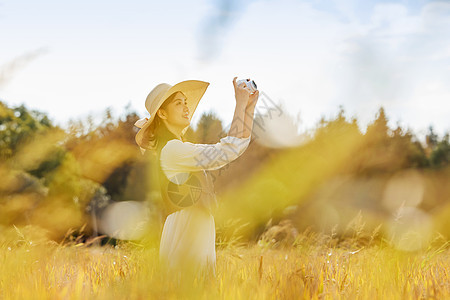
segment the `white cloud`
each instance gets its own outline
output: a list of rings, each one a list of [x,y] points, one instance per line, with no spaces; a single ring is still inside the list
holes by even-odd
[[[450,112],[450,102],[448,98],[450,87],[446,82],[450,82],[450,74],[449,70],[450,60],[450,3],[430,3],[424,6],[420,14],[415,16],[411,15],[405,6],[398,4],[381,4],[376,6],[373,12],[370,25],[364,33],[351,37],[345,41],[347,51],[343,51],[343,65],[347,75],[340,78],[341,87],[340,98],[347,99],[349,105],[366,121],[374,115],[374,110],[380,105],[384,105],[393,120],[403,120],[412,127],[418,130],[434,123],[441,133],[450,127],[448,116]]]

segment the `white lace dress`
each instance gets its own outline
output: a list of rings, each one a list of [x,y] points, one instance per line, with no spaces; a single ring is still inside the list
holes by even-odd
[[[159,255],[160,261],[168,270],[185,270],[192,267],[195,271],[210,272],[215,275],[216,254],[215,249],[215,225],[213,216],[209,212],[197,207],[189,207],[170,214],[165,221],[161,238]],[[215,170],[221,168],[239,157],[248,147],[251,137],[245,138],[239,138],[231,136],[223,137],[217,144],[195,144],[175,139],[168,142],[161,151],[160,160],[162,170],[169,180],[175,183],[180,184],[186,181],[190,172],[205,170]]]

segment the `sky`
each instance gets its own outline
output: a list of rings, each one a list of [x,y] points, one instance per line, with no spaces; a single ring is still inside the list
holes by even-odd
[[[226,125],[232,121],[235,103],[232,81],[234,76],[254,79],[260,89],[273,103],[283,105],[288,113],[300,120],[302,129],[313,127],[322,117],[329,118],[335,116],[342,105],[348,117],[356,117],[363,128],[374,119],[379,108],[383,105],[392,127],[399,125],[423,136],[430,125],[441,135],[450,129],[450,1],[405,0],[401,1],[314,0],[186,1],[122,1],[0,0],[0,99],[11,106],[22,105],[47,113],[56,124],[63,126],[70,120],[82,118],[90,114],[99,121],[105,109],[110,107],[115,115],[122,115],[128,103],[142,117],[149,117],[144,105],[147,94],[158,84],[164,82],[171,84],[190,79],[208,81],[210,85],[196,111],[192,123],[196,123],[202,113],[213,110]]]

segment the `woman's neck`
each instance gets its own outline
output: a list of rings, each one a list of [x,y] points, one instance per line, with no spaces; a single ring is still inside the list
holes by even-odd
[[[183,128],[180,128],[171,124],[170,124],[165,121],[164,122],[168,130],[172,133],[178,138],[176,139],[182,140],[182,132]]]

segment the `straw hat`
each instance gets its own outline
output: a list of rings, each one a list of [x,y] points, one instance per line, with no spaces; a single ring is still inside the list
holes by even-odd
[[[150,118],[143,118],[137,121],[134,125],[140,129],[136,135],[135,139],[137,144],[143,149],[144,142],[148,128],[153,121],[157,111],[169,96],[176,92],[181,92],[187,97],[187,105],[189,109],[188,119],[191,120],[197,106],[210,83],[196,80],[186,80],[178,83],[172,86],[166,83],[162,83],[156,86],[149,94],[146,99],[145,106],[150,115]],[[182,134],[186,134],[185,133],[189,126],[189,125],[182,130]]]

